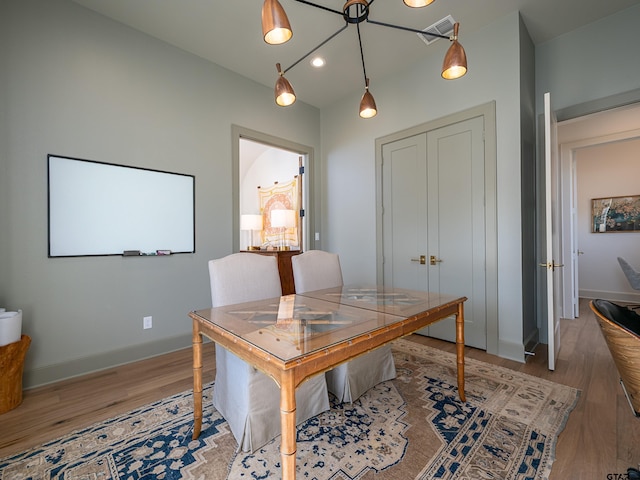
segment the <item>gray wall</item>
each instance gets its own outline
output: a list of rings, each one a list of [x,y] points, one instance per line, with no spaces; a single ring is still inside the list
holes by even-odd
[[[640,74],[640,62],[638,58],[638,45],[640,45],[640,4],[536,46],[536,101],[538,115],[543,112],[543,94],[551,91],[553,108],[557,110],[597,100],[614,95],[638,89]]]
[[[322,111],[322,146],[325,163],[325,214],[323,228],[323,248],[340,254],[346,282],[361,281],[376,282],[376,218],[375,139],[417,125],[495,100],[497,129],[498,241],[499,355],[523,361],[524,357],[523,338],[523,319],[521,195],[521,147],[520,114],[521,108],[520,23],[518,14],[514,13],[502,18],[480,31],[467,34],[461,32],[460,41],[466,50],[469,61],[469,73],[456,81],[445,81],[440,78],[442,59],[448,46],[446,42],[437,42],[430,46],[422,62],[390,78],[372,78],[371,89],[378,108],[378,116],[365,121],[357,120],[357,108],[361,91]]]
[[[441,80],[438,73],[447,42],[433,44],[422,62],[389,78],[373,78],[371,88],[381,113],[367,122],[356,117],[360,91],[321,112],[300,103],[285,111],[273,105],[271,90],[100,16],[66,0],[5,0],[0,5],[0,305],[24,310],[24,331],[34,339],[27,359],[25,383],[40,383],[189,344],[190,325],[186,312],[209,304],[206,260],[232,252],[231,171],[231,124],[235,124],[314,147],[318,167],[316,209],[323,215],[318,225],[322,240],[315,246],[340,253],[346,281],[375,281],[375,138],[495,100],[497,120],[498,271],[500,355],[522,359],[525,322],[522,309],[529,292],[523,293],[524,258],[522,233],[523,187],[519,181],[524,157],[522,128],[526,84],[519,15],[510,14],[481,31],[460,36],[470,59],[468,75],[452,83]],[[197,216],[197,254],[163,258],[108,258],[46,259],[46,157],[50,153],[196,174]],[[536,47],[536,114],[542,111],[542,92],[552,91],[557,109],[636,89],[640,63],[619,61],[623,58],[634,58],[640,41],[640,5]],[[154,316],[154,329],[142,331],[142,316]]]
[[[542,341],[546,341],[546,322],[541,317],[546,311],[538,305],[545,298],[534,279],[538,274],[533,264],[541,256],[535,245],[540,243],[542,230],[533,228],[529,214],[536,205],[532,191],[532,162],[539,162],[532,134],[533,109],[537,118],[542,111],[543,93],[551,90],[555,109],[563,108],[636,89],[640,71],[640,62],[628,62],[628,58],[637,58],[636,46],[640,44],[640,5],[535,47],[535,68],[531,63],[531,47],[515,13],[498,20],[484,30],[468,34],[461,32],[460,40],[466,49],[469,60],[469,74],[455,82],[443,82],[439,77],[439,69],[446,46],[437,43],[430,47],[422,62],[389,78],[372,79],[371,89],[380,112],[374,119],[358,122],[356,114],[361,91],[322,111],[323,181],[324,185],[323,248],[340,253],[346,281],[375,281],[375,139],[492,100],[496,101],[497,129],[497,157],[498,237],[499,355],[522,361],[525,341],[535,337],[539,327]],[[531,75],[535,75],[535,110],[531,103]],[[533,302],[538,304],[536,320],[530,315]],[[524,240],[523,233],[537,238]]]
[[[539,118],[544,112],[543,97],[545,92],[551,92],[552,109],[557,112],[560,121],[634,102],[640,102],[640,90],[637,85],[640,72],[637,49],[640,44],[640,4],[536,46],[536,113]],[[547,327],[546,320],[539,321],[541,339],[547,339]],[[538,311],[544,311],[542,303],[545,299],[544,295],[539,295]],[[560,263],[570,264],[571,259],[559,258]],[[571,240],[563,237],[562,242]]]
[[[11,0],[0,3],[0,190],[0,306],[23,310],[23,332],[33,337],[25,368],[25,385],[30,386],[190,345],[191,324],[187,312],[210,305],[207,260],[232,253],[231,124],[235,124],[310,146],[320,153],[320,111],[301,102],[285,112],[273,103],[272,90],[92,12],[68,0]],[[89,257],[47,259],[47,186],[46,157],[49,153],[196,175],[196,254],[156,258]],[[142,316],[153,315],[153,329],[142,330]]]
[[[535,48],[522,19],[520,19],[520,92],[521,99],[520,114],[521,150],[521,176],[522,200],[521,210],[522,214],[522,271],[523,293],[522,311],[523,319],[523,344],[529,349],[539,341],[539,333],[536,306],[536,297],[540,294],[536,280],[539,260],[538,248],[536,195],[537,190],[535,100]]]

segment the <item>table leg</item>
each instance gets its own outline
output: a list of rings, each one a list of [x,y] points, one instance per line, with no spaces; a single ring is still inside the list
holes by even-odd
[[[457,367],[457,378],[459,394],[461,401],[465,402],[466,400],[464,385],[464,309],[463,302],[458,303],[458,312],[456,316],[456,345]]]
[[[193,357],[193,409],[194,419],[192,439],[195,440],[199,437],[202,425],[202,346],[203,340],[202,335],[199,330],[198,322],[194,319],[193,324],[193,337],[192,341]]]
[[[295,480],[296,474],[296,409],[295,388],[292,371],[288,370],[283,373],[280,386],[281,392],[280,411],[281,409],[281,442],[282,480]]]

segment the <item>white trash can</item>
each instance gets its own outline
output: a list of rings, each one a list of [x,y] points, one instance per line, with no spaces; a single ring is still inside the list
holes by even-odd
[[[12,311],[8,312],[4,311],[0,312],[0,346],[3,346],[20,341],[22,329],[22,310]]]

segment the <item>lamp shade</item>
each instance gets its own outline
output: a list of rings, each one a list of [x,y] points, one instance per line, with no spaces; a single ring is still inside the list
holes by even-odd
[[[241,219],[240,226],[241,230],[259,231],[263,229],[263,220],[262,215],[250,214],[242,214]]]
[[[271,210],[271,226],[278,228],[291,228],[295,227],[295,210],[286,210],[283,209],[279,210]]]
[[[377,113],[377,107],[374,99],[372,95],[369,91],[369,80],[367,77],[366,82],[365,92],[361,99],[359,113],[360,118],[370,118],[374,117]]]
[[[459,78],[466,74],[467,70],[467,63],[466,54],[463,47],[457,40],[458,34],[459,23],[454,23],[454,31],[452,39],[452,43],[445,56],[443,63],[441,76],[445,79],[450,80]]]
[[[296,100],[296,96],[292,86],[288,80],[284,77],[284,73],[282,72],[280,62],[275,65],[279,75],[276,83],[274,91],[275,95],[275,101],[277,105],[282,106],[288,106],[293,104]]]
[[[408,6],[414,8],[420,8],[431,4],[435,0],[404,0],[404,3]]]
[[[293,33],[289,21],[285,12],[278,0],[265,0],[263,4],[262,13],[262,25],[264,41],[269,44],[276,45],[285,43],[292,37]]]
[[[275,90],[275,101],[277,105],[282,106],[287,106],[291,105],[295,102],[296,98],[295,93],[291,85],[288,81],[284,76],[279,76],[276,83]]]

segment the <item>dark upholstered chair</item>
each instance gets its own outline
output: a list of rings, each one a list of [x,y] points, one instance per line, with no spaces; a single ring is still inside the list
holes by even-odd
[[[589,305],[595,314],[620,376],[621,385],[636,416],[640,416],[640,315],[628,308],[605,300],[592,300]]]

